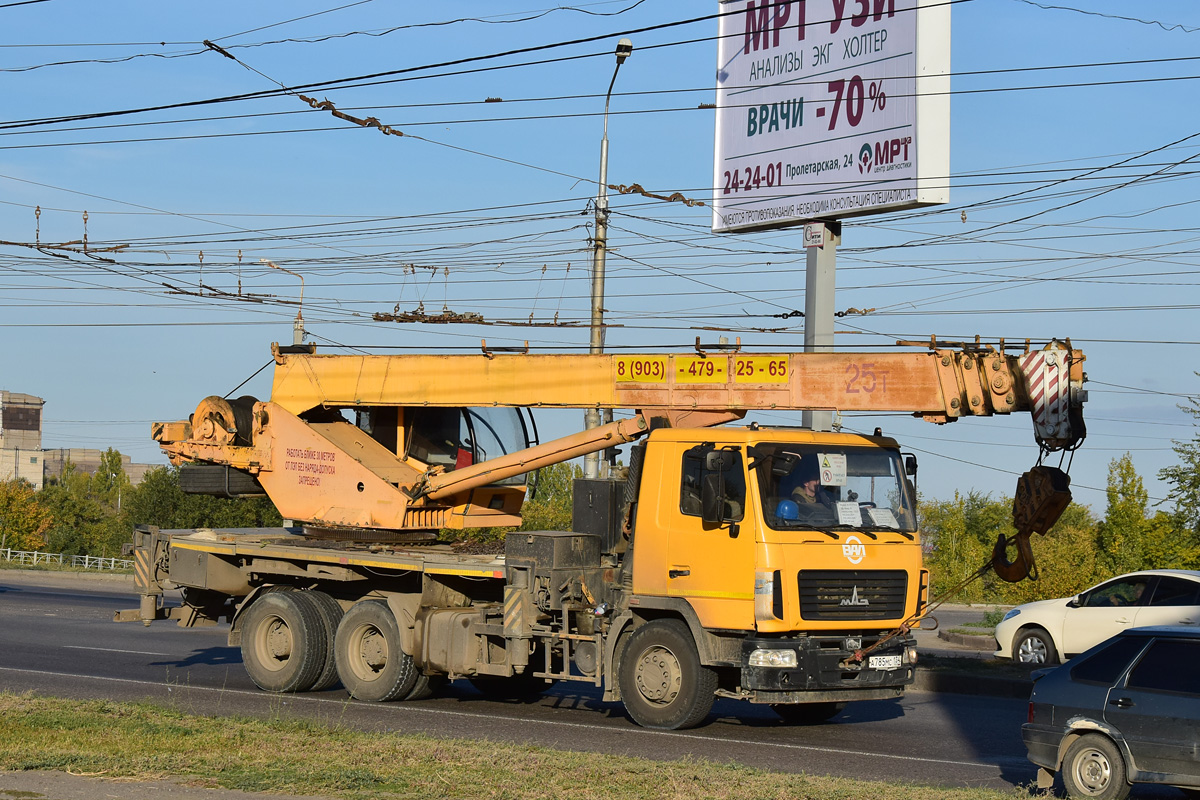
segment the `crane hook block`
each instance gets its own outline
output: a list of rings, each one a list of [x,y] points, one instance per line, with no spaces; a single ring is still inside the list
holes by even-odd
[[[1030,542],[1031,533],[1043,535],[1056,523],[1071,502],[1070,478],[1063,470],[1040,464],[1019,477],[1013,504],[1013,519],[1016,535],[1010,538],[1000,535],[993,550],[991,566],[999,578],[1009,582],[1017,582],[1028,576],[1034,569],[1034,559]],[[1016,545],[1017,557],[1015,561],[1008,561],[1007,546]]]

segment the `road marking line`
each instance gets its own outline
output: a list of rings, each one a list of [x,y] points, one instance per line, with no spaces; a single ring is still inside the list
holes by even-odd
[[[1001,764],[889,754],[841,748],[747,740],[734,738],[710,737],[678,732],[649,730],[637,727],[627,729],[599,728],[618,732],[625,735],[662,736],[700,741],[711,744],[734,744],[758,747],[815,752],[829,754],[879,758],[912,762],[992,769],[997,769]],[[328,704],[343,707],[352,703],[356,708],[386,711],[390,713],[405,712],[477,719],[497,720],[496,714],[477,713],[425,708],[389,703],[372,703],[355,701],[350,698],[334,699],[290,695],[284,702]],[[171,693],[177,686],[190,691],[203,691],[250,696],[267,700],[282,697],[258,691],[143,681],[138,680],[14,668],[0,666],[0,672],[11,672],[164,687]],[[507,721],[528,723],[554,727],[576,728],[596,731],[598,726],[579,723],[505,717]]]
[[[131,654],[142,654],[167,657],[173,654],[154,652],[146,651],[137,651],[107,648],[80,646],[62,646],[66,649],[79,649]]]

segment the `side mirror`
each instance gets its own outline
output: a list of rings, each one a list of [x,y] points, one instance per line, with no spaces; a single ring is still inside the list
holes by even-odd
[[[724,475],[723,470],[705,471],[701,483],[701,518],[705,523],[718,524],[724,520],[727,503]]]
[[[1067,602],[1066,607],[1071,608],[1077,608],[1081,606],[1081,595],[1076,595]]]
[[[800,458],[798,454],[787,451],[776,453],[772,460],[771,469],[772,476],[781,477],[790,474],[795,467],[799,462]]]
[[[704,468],[705,472],[723,472],[729,469],[733,466],[733,455],[732,451],[726,450],[710,450],[705,453]]]
[[[917,472],[917,460],[915,455],[906,455],[904,464],[905,472],[908,476],[916,476]]]

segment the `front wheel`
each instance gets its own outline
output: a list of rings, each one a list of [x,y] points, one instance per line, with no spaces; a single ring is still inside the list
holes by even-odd
[[[1039,628],[1026,628],[1019,631],[1013,643],[1012,656],[1015,662],[1040,666],[1050,666],[1057,662],[1056,650],[1053,641],[1048,633]]]
[[[1122,800],[1129,794],[1131,787],[1126,780],[1126,768],[1122,757],[1116,746],[1107,738],[1098,734],[1089,734],[1078,739],[1067,749],[1062,768],[1063,782],[1069,796],[1073,798],[1085,798],[1089,800]]]
[[[632,719],[642,727],[673,730],[694,727],[706,718],[712,707],[718,682],[717,673],[701,664],[695,644],[686,625],[677,620],[654,620],[633,631],[623,651],[618,668],[618,680],[624,706]]]

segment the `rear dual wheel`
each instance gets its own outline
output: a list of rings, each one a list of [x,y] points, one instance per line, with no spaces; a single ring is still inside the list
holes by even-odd
[[[243,664],[252,681],[263,690],[273,692],[301,692],[310,690],[322,676],[327,660],[329,645],[328,633],[318,604],[304,592],[288,590],[274,590],[261,595],[254,600],[241,622]]]
[[[347,611],[338,624],[334,647],[337,674],[346,690],[356,699],[375,702],[384,702],[408,697],[417,687],[419,675],[412,658],[401,649],[399,629],[396,620],[385,602],[377,600],[366,600],[355,604]]]

